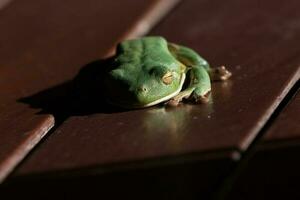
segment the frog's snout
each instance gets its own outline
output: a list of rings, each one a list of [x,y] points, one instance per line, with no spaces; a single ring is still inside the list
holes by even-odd
[[[138,103],[142,103],[143,104],[148,102],[150,100],[148,99],[149,97],[150,88],[144,85],[140,85],[142,86],[137,87],[135,92],[135,96]]]
[[[142,85],[142,86],[137,87],[135,93],[135,95],[138,101],[144,101],[147,97],[147,93],[148,95],[149,90],[146,86]]]

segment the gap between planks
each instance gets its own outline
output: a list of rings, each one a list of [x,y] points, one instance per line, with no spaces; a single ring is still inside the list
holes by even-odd
[[[106,52],[104,57],[106,57],[110,56],[114,54],[116,44],[124,40],[136,38],[145,35],[165,17],[181,0],[157,0],[153,5],[149,7],[137,21],[130,27],[129,27],[128,31],[124,33],[121,37],[117,39],[115,44]]]
[[[248,148],[243,152],[241,152],[241,157],[240,159],[231,170],[231,171],[224,179],[220,184],[213,196],[213,200],[227,200],[240,174],[242,174],[249,161],[255,153],[257,145],[272,125],[273,123],[279,116],[293,98],[300,90],[300,65],[298,70],[290,81],[288,85],[285,89],[280,99],[274,103],[276,107],[272,107],[273,111],[261,127],[256,136],[248,146]]]
[[[41,122],[41,124],[38,124],[37,127],[27,133],[29,137],[24,140],[7,158],[0,163],[0,183],[4,181],[4,180],[15,168],[19,163],[21,161],[25,158],[28,153],[32,150],[34,146],[38,144],[41,139],[45,136],[54,125],[54,118],[50,114],[49,117],[47,115],[46,119]],[[35,134],[31,134],[30,132],[35,132]]]
[[[283,103],[285,107],[284,100],[289,97],[289,92],[291,92],[293,87],[296,87],[297,83],[298,80],[299,82],[300,76],[300,66],[298,66],[298,69],[294,75],[290,78],[288,83],[285,86],[285,87],[281,93],[271,105],[260,120],[258,120],[258,124],[253,128],[251,132],[252,132],[244,141],[241,145],[240,149],[243,151],[247,151],[248,149],[258,137],[255,133],[259,133],[263,131],[267,123],[271,120],[274,113],[275,112],[280,109],[282,103]]]

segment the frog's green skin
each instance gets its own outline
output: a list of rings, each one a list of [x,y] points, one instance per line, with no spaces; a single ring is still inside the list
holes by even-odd
[[[152,106],[162,102],[168,101],[168,104],[175,106],[184,98],[191,98],[196,101],[207,101],[209,92],[211,91],[211,82],[210,77],[223,80],[227,79],[231,74],[223,67],[213,70],[210,68],[208,63],[195,52],[192,49],[167,42],[163,37],[144,37],[137,39],[124,41],[117,46],[117,51],[114,60],[111,65],[105,80],[105,85],[109,102],[120,107],[131,108],[138,108]]]

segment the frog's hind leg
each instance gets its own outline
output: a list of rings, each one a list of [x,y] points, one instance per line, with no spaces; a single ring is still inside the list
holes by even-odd
[[[209,95],[211,91],[211,83],[209,75],[207,71],[204,67],[200,66],[195,67],[191,68],[191,75],[190,82],[190,86],[195,88],[189,99],[191,99],[196,102],[203,103],[207,103],[209,100]]]
[[[169,106],[170,105],[176,106],[183,98],[188,98],[194,100],[195,102],[199,102],[204,103],[208,102],[209,94],[211,90],[210,75],[210,68],[208,63],[193,50],[189,48],[175,44],[169,42],[168,47],[171,53],[182,63],[187,67],[190,73],[189,82],[189,86],[168,102]],[[214,74],[214,72],[211,73]]]
[[[179,45],[171,43],[170,44],[169,42],[168,47],[169,48],[171,53],[179,60],[186,65],[189,66],[195,67],[200,66],[205,68],[209,75],[211,80],[214,81],[224,81],[230,78],[232,74],[231,72],[227,70],[224,66],[213,68],[211,68],[206,60],[204,59],[193,50],[189,48]]]
[[[209,99],[209,95],[211,90],[211,85],[209,75],[205,68],[200,66],[196,67],[194,67],[190,69],[190,71],[189,84],[187,88],[182,91],[177,95],[171,99],[167,102],[167,105],[172,106],[176,106],[184,99],[188,99],[201,103],[207,103]]]

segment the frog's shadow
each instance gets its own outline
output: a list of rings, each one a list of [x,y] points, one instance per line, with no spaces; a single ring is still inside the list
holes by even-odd
[[[38,108],[42,110],[37,114],[52,114],[57,119],[65,118],[72,116],[80,116],[93,114],[98,113],[108,113],[123,112],[127,110],[119,108],[113,106],[107,103],[103,90],[103,76],[112,58],[108,58],[106,59],[98,60],[90,63],[82,67],[78,74],[74,78],[74,79],[48,89],[39,92],[31,96],[25,97],[17,100],[22,103],[29,104],[33,108]]]

